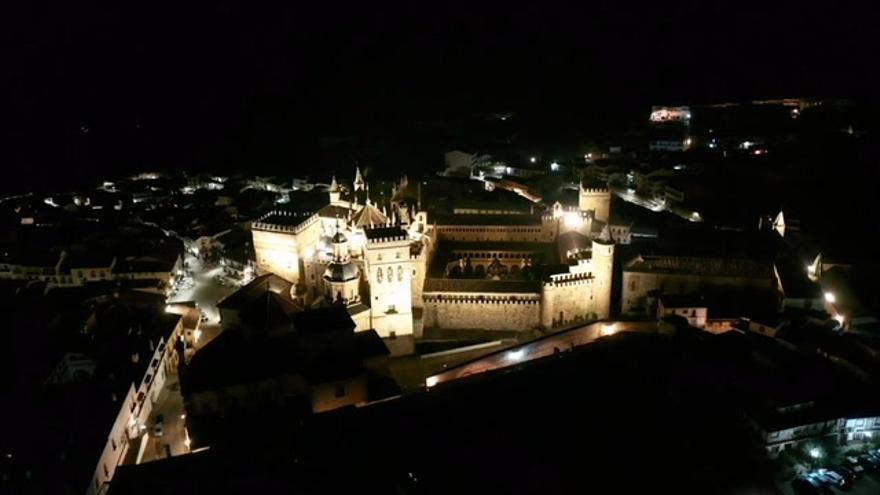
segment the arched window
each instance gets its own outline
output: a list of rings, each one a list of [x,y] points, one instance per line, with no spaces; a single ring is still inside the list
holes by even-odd
[[[377,269],[377,281],[378,283],[382,283],[383,279],[383,271],[381,267]]]
[[[387,269],[387,278],[389,282],[393,281],[393,268],[389,266]]]
[[[402,266],[398,266],[397,273],[398,277],[398,281],[402,281],[403,277],[403,271]]]

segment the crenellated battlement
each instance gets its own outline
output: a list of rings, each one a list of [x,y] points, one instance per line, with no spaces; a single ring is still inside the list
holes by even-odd
[[[447,294],[424,294],[424,302],[443,303],[474,304],[499,305],[536,305],[541,303],[540,298],[536,296],[529,297],[517,296],[481,295]]]
[[[545,288],[550,288],[575,285],[587,285],[593,283],[595,276],[591,273],[567,273],[565,274],[556,274],[550,276],[550,281],[547,281],[543,284]]]
[[[408,242],[409,238],[406,234],[401,236],[382,237],[374,238],[368,238],[367,243],[371,245],[378,244],[387,243]]]
[[[607,188],[594,188],[590,187],[592,188],[582,188],[581,191],[582,194],[605,194],[609,193],[609,189]]]
[[[253,230],[298,234],[320,220],[319,214],[313,214],[298,223],[294,224],[297,217],[290,212],[276,210],[268,212],[253,222],[252,227]]]

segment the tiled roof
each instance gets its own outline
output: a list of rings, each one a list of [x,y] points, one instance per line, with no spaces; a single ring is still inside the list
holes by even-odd
[[[370,205],[366,205],[359,210],[352,218],[352,222],[358,227],[365,228],[374,225],[379,226],[384,225],[388,222],[386,216],[374,206]]]

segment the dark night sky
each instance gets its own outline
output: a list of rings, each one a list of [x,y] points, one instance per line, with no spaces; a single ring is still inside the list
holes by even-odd
[[[314,170],[323,164],[315,143],[318,136],[356,134],[385,129],[391,134],[418,119],[451,118],[484,110],[506,109],[569,116],[561,122],[599,122],[622,107],[643,111],[651,103],[782,96],[844,96],[871,99],[878,82],[877,6],[849,10],[827,3],[818,8],[802,2],[791,7],[725,7],[719,2],[658,2],[652,7],[616,2],[588,5],[578,2],[543,4],[449,2],[285,4],[281,9],[258,9],[246,2],[215,1],[208,5],[133,3],[112,7],[81,2],[14,2],[2,16],[8,63],[2,79],[3,93],[10,96],[11,110],[2,112],[3,150],[0,158],[6,171],[55,170],[60,177],[85,178],[107,171],[118,174],[141,168],[197,168]]]

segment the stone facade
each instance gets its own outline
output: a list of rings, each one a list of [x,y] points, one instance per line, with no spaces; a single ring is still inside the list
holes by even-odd
[[[681,294],[698,293],[709,287],[744,288],[774,288],[776,283],[771,261],[729,259],[639,256],[624,267],[622,279],[622,295],[621,302],[623,314],[655,314],[657,310],[656,294]]]
[[[368,202],[363,205],[341,200],[338,187],[331,188],[330,204],[314,215],[299,218],[274,211],[252,224],[258,274],[272,272],[296,284],[291,296],[304,307],[326,304],[338,292],[351,306],[350,313],[359,330],[374,329],[383,339],[413,334],[413,308],[423,309],[421,322],[425,328],[497,330],[528,330],[552,327],[609,316],[614,243],[593,242],[592,259],[588,259],[593,219],[607,221],[611,194],[606,190],[581,189],[580,207],[564,210],[558,203],[546,214],[468,215],[438,215],[429,219],[426,211],[415,212],[407,226],[395,226],[391,220],[360,225],[355,219],[370,211],[371,218],[385,215]],[[450,259],[439,275],[429,272],[437,252],[446,242],[471,244],[460,257],[474,263],[473,281],[501,281],[500,290],[484,285],[476,289],[430,284],[431,279],[453,277]],[[350,264],[358,267],[358,282],[332,283],[324,274],[332,260],[327,243],[334,232],[342,232],[349,241]],[[540,260],[554,268],[556,274],[548,278],[540,267],[532,265]],[[524,284],[505,285],[506,281],[530,281]]]
[[[606,223],[609,221],[610,215],[611,194],[607,187],[585,187],[581,184],[579,190],[579,209],[582,211],[594,211],[593,218],[599,221]]]
[[[408,335],[413,334],[412,313],[412,293],[413,267],[418,259],[410,255],[410,240],[408,236],[370,238],[369,233],[365,254],[366,267],[370,290],[370,302],[372,321],[372,326],[382,338],[393,336]]]
[[[541,328],[541,295],[534,293],[500,294],[445,293],[443,294],[425,294],[425,304],[424,323],[426,327],[462,329],[493,330],[528,330]]]

